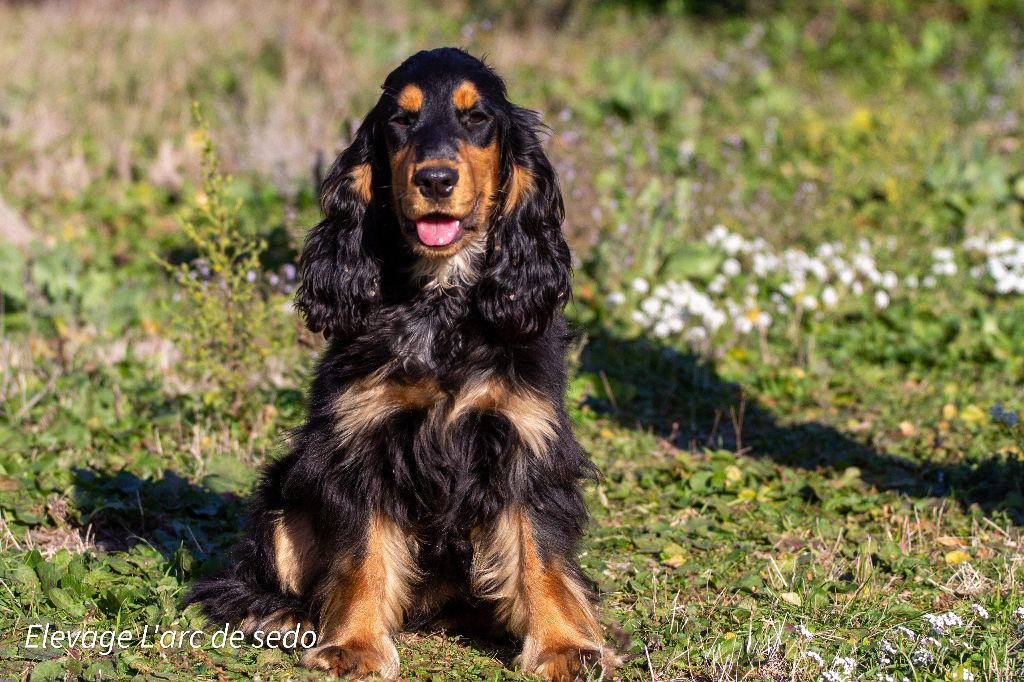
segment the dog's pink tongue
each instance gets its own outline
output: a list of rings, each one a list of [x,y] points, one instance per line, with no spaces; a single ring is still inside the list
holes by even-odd
[[[458,234],[459,228],[459,221],[454,219],[448,220],[430,220],[422,219],[416,221],[416,226],[419,239],[424,244],[430,246],[445,246],[453,242]]]

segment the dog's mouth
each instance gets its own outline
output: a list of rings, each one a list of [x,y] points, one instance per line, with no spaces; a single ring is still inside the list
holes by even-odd
[[[432,251],[446,252],[448,248],[460,241],[467,231],[472,231],[476,222],[476,217],[479,204],[479,198],[467,215],[459,217],[446,213],[436,212],[427,214],[415,219],[406,217],[405,221],[407,232],[415,232],[416,239],[420,245]]]
[[[446,247],[456,242],[463,234],[462,224],[464,220],[441,214],[430,214],[414,221],[417,237],[422,245],[429,247]]]

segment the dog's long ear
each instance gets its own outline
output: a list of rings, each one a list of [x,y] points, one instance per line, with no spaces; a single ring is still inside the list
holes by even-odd
[[[301,282],[296,293],[296,307],[304,315],[307,326],[314,332],[322,331],[327,335],[346,336],[358,331],[368,313],[380,298],[380,265],[376,257],[378,235],[371,225],[377,212],[371,205],[374,195],[374,118],[372,113],[358,130],[353,143],[343,151],[331,167],[321,186],[320,200],[323,219],[307,234],[300,260]]]
[[[565,305],[571,292],[571,256],[561,229],[564,213],[563,201],[553,169],[542,148],[538,133],[541,123],[537,112],[513,107],[501,131],[500,196],[492,228],[487,258],[478,281],[476,300],[478,311],[505,338],[518,341],[529,340],[544,332],[554,317]]]

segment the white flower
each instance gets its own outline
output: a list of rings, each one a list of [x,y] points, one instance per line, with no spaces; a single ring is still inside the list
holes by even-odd
[[[642,311],[650,316],[656,315],[661,309],[662,304],[658,299],[651,297],[642,301],[641,306]]]
[[[1024,621],[1024,606],[1015,609],[1014,614],[1017,618],[1023,621]]]
[[[733,325],[737,332],[741,334],[746,334],[753,330],[753,322],[745,315],[737,315],[733,321]]]
[[[838,302],[838,295],[836,291],[833,287],[829,286],[830,287],[825,287],[821,293],[821,300],[823,305],[827,308],[832,308],[836,306]]]
[[[817,652],[813,651],[806,651],[804,656],[816,662],[819,668],[824,667],[825,664],[823,659]]]
[[[668,324],[664,321],[660,321],[655,324],[653,331],[654,335],[659,338],[663,338],[667,337],[670,333],[670,328]]]
[[[818,305],[818,301],[815,297],[811,295],[807,295],[802,299],[801,304],[805,309],[809,310],[813,310],[817,309]]]
[[[892,290],[898,285],[899,279],[895,273],[891,271],[887,271],[881,275],[881,286],[887,290]]]
[[[622,292],[616,291],[608,294],[606,301],[607,305],[612,306],[617,306],[623,304],[626,300],[625,296]]]
[[[649,283],[645,279],[641,277],[637,277],[632,280],[631,285],[633,290],[638,293],[642,294],[646,294],[649,290]]]
[[[768,329],[772,323],[772,319],[771,315],[763,311],[759,312],[755,321],[755,325],[760,329]]]
[[[805,625],[801,623],[796,626],[795,628],[799,635],[805,639],[813,639],[813,634]]]
[[[692,345],[698,345],[702,344],[708,340],[708,332],[702,327],[696,326],[687,330],[684,335],[685,340]]]
[[[735,277],[741,273],[742,269],[740,262],[734,258],[728,258],[723,262],[721,270],[722,270],[722,274],[729,278]]]
[[[851,287],[851,292],[856,296],[861,296],[864,292],[864,287],[860,281],[854,281]]]
[[[936,284],[936,280],[934,276],[930,275],[926,275],[922,280],[922,285],[926,288],[934,288]]]
[[[937,248],[932,251],[932,256],[935,261],[946,262],[953,260],[953,253],[952,249],[943,247],[944,248]]]
[[[911,274],[904,279],[904,283],[907,288],[914,289],[918,287],[920,283],[919,278],[915,275]]]
[[[874,299],[874,303],[876,307],[880,309],[884,309],[888,307],[890,303],[890,299],[888,294],[884,291],[880,290],[875,292]]]
[[[989,613],[986,608],[978,604],[972,604],[971,608],[981,619],[985,620],[989,620]]]
[[[649,320],[642,312],[638,310],[634,310],[631,314],[631,318],[633,322],[641,325],[646,326],[649,324]]]

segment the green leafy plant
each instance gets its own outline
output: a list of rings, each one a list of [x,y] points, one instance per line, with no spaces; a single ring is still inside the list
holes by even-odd
[[[198,106],[194,106],[202,152],[201,190],[195,194],[188,212],[178,215],[181,227],[198,256],[189,262],[174,265],[161,260],[179,284],[185,309],[172,317],[172,338],[182,357],[182,366],[189,378],[205,389],[202,396],[204,405],[218,407],[227,406],[232,417],[251,415],[261,401],[257,388],[266,383],[266,362],[276,349],[290,338],[287,317],[279,312],[274,295],[265,286],[260,276],[260,256],[266,249],[266,240],[246,233],[241,224],[242,201],[229,196],[230,177],[221,173],[216,149]]]

